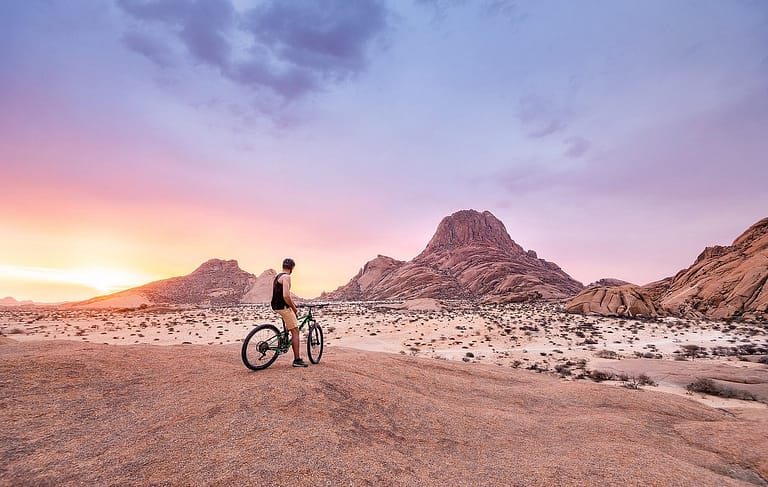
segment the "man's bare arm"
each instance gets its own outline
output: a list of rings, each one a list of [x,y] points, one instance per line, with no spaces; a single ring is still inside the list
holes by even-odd
[[[290,289],[291,285],[290,276],[286,274],[283,278],[283,296],[285,301],[291,308],[298,317],[298,312],[297,307],[293,301],[290,294]]]

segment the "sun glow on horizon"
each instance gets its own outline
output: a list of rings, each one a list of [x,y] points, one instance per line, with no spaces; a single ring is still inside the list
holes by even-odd
[[[53,285],[77,287],[85,293],[89,290],[93,290],[93,295],[83,295],[82,300],[102,294],[109,294],[133,287],[139,286],[158,279],[157,277],[112,267],[92,267],[63,269],[59,268],[24,266],[0,265],[0,282],[22,283],[42,286]],[[39,302],[40,298],[33,296],[12,296],[18,299],[32,299]]]

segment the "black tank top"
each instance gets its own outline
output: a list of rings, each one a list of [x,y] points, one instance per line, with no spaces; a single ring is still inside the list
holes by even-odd
[[[285,275],[285,273],[279,273],[275,278],[273,282],[273,291],[272,295],[271,306],[273,310],[280,310],[288,308],[283,295],[283,285],[279,280],[281,276]]]

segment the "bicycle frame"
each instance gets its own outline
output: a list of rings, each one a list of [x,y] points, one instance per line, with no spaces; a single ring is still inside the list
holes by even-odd
[[[283,320],[282,331],[272,323],[256,326],[246,337],[241,348],[241,358],[246,367],[252,370],[262,370],[270,366],[280,355],[288,352],[292,347],[291,337]],[[323,350],[323,336],[322,329],[313,315],[313,308],[327,307],[327,304],[303,305],[309,310],[305,315],[298,317],[298,330],[306,333],[306,345],[308,358],[314,364],[319,363]],[[251,354],[254,360],[250,359]]]
[[[285,322],[281,317],[282,327],[282,331],[279,335],[268,342],[269,348],[278,352],[281,353],[287,352],[290,347],[290,339],[288,330],[286,328]],[[315,321],[311,309],[318,306],[308,306],[308,310],[307,314],[297,318],[299,322],[298,330],[301,331],[311,322]],[[274,339],[278,339],[278,343],[274,344]]]

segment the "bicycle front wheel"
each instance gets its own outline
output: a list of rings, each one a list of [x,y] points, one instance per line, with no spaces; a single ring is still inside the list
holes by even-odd
[[[241,353],[242,360],[246,367],[252,370],[261,370],[267,368],[277,359],[279,352],[279,333],[276,327],[270,324],[264,324],[256,327],[246,337],[243,342]]]
[[[312,364],[316,364],[320,361],[323,351],[323,334],[320,325],[313,321],[308,330],[307,343],[307,354],[309,359]]]

